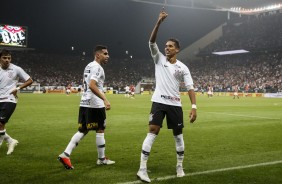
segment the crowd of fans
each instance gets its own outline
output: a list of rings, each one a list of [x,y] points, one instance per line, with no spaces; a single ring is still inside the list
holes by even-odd
[[[182,61],[189,66],[197,91],[206,91],[209,85],[213,87],[214,91],[232,91],[234,86],[238,85],[241,91],[244,91],[247,85],[251,92],[280,92],[282,88],[282,54],[280,53],[282,49],[282,13],[275,13],[275,14],[259,16],[251,16],[247,18],[237,19],[236,21],[232,20],[224,27],[224,35],[218,40],[201,50],[200,55],[200,59],[193,61]],[[82,73],[86,65],[93,60],[93,57],[88,57],[72,53],[66,54],[33,50],[35,51],[22,51],[13,53],[13,62],[26,70],[36,82],[41,84],[41,86],[66,86],[70,85],[75,86],[81,85],[83,78]],[[108,64],[104,66],[106,77],[105,86],[112,87],[117,90],[122,89],[127,85],[135,85],[144,78],[154,78],[154,65],[152,59],[142,59],[132,58],[116,59],[112,58]],[[219,51],[237,49],[243,48],[252,51],[246,54],[242,54],[221,56],[216,56],[208,54],[214,51]]]
[[[282,45],[282,13],[271,13],[266,15],[262,14],[255,16],[240,17],[235,19],[231,19],[231,20],[227,22],[227,25],[223,27],[223,35],[222,37],[205,48],[200,51],[203,53],[209,53],[219,51],[230,50],[245,49],[250,51],[273,50],[281,49]]]
[[[248,86],[250,92],[276,92],[281,91],[282,87],[282,55],[279,53],[270,53],[268,54],[246,54],[230,56],[226,56],[210,57],[205,60],[200,61],[196,62],[191,62],[189,67],[193,76],[196,87],[200,90],[206,90],[210,84],[213,87],[214,91],[225,91],[223,92],[233,91],[233,88],[238,84],[240,91],[245,91],[245,88]]]

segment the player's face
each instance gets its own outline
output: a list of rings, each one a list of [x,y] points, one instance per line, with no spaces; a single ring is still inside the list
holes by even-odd
[[[102,49],[100,53],[99,52],[99,57],[102,64],[106,64],[108,62],[109,58],[109,54],[107,49]]]
[[[178,53],[179,51],[179,49],[175,47],[175,43],[172,41],[167,41],[166,45],[165,46],[165,53],[167,57],[172,57]]]
[[[0,58],[0,62],[2,70],[3,69],[7,69],[9,67],[11,60],[11,55],[2,55]]]

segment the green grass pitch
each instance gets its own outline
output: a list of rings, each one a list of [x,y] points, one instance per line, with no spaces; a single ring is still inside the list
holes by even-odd
[[[75,170],[66,170],[57,160],[57,156],[64,150],[73,134],[77,131],[77,120],[80,97],[74,94],[67,96],[63,94],[20,94],[17,108],[6,127],[8,134],[20,142],[11,156],[6,155],[7,147],[3,144],[0,150],[0,183],[26,183],[31,184],[46,183],[95,183],[100,184],[136,182],[136,175],[139,165],[141,147],[148,130],[148,121],[151,104],[149,95],[136,95],[136,99],[126,98],[122,95],[107,95],[112,107],[107,113],[106,146],[106,155],[111,159],[116,161],[116,165],[106,166],[96,166],[97,154],[95,143],[95,133],[91,132],[82,140],[70,157]],[[153,146],[148,163],[149,175],[152,180],[159,178],[163,180],[151,183],[220,184],[236,184],[240,183],[263,184],[282,184],[282,99],[258,98],[249,98],[232,99],[232,97],[218,97],[208,98],[204,96],[197,96],[198,118],[194,124],[190,124],[188,120],[188,114],[190,110],[190,104],[188,96],[182,96],[185,124],[184,132],[185,150],[184,170],[187,176],[180,178],[169,178],[175,175],[176,156],[175,145],[171,130],[167,129],[165,123]],[[270,163],[278,161],[274,164],[251,166],[262,163]]]

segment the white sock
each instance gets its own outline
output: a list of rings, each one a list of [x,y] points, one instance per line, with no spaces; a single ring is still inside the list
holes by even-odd
[[[85,134],[78,131],[78,132],[74,134],[69,143],[64,152],[68,154],[70,156],[73,150],[77,147],[78,143],[82,140],[85,135]]]
[[[175,141],[176,145],[177,159],[177,165],[183,166],[182,165],[184,158],[184,150],[185,148],[184,143],[183,134],[179,134],[181,135],[174,136]]]
[[[151,149],[152,146],[157,136],[157,135],[150,133],[148,133],[142,145],[142,149],[140,163],[140,169],[145,168],[147,168],[147,163]]]
[[[7,133],[5,129],[5,135],[3,135],[5,141],[9,144],[12,142],[12,139]]]
[[[99,160],[100,159],[105,158],[105,142],[104,133],[96,133],[96,143],[98,155]]]

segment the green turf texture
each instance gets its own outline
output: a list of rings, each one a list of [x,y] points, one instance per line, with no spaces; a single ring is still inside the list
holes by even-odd
[[[107,112],[107,127],[105,132],[106,146],[106,155],[112,160],[116,161],[116,165],[106,166],[96,166],[97,154],[95,140],[95,132],[91,132],[84,138],[73,152],[70,158],[75,170],[66,170],[57,159],[58,155],[63,152],[72,136],[77,130],[77,122],[80,96],[73,94],[69,96],[62,94],[19,94],[19,101],[15,112],[6,126],[7,133],[20,142],[11,155],[6,156],[7,148],[4,142],[0,150],[0,183],[27,183],[31,184],[46,183],[95,183],[104,184],[137,181],[136,176],[139,166],[141,147],[148,130],[149,111],[151,106],[150,95],[136,95],[135,99],[126,98],[122,95],[107,95],[111,105],[111,110]],[[185,125],[184,131],[185,151],[184,168],[186,174],[190,174],[205,171],[277,161],[282,161],[282,99],[268,98],[258,98],[248,97],[237,99],[230,97],[219,97],[207,98],[207,96],[197,96],[198,117],[194,124],[189,123],[188,116],[191,107],[188,96],[182,96]],[[240,183],[263,184],[267,183],[275,184],[282,183],[282,163],[272,165],[255,167],[188,176],[152,182],[152,183],[219,184],[236,184]],[[175,175],[176,156],[175,145],[171,130],[167,130],[164,120],[164,126],[153,145],[148,163],[149,176],[152,180]]]

